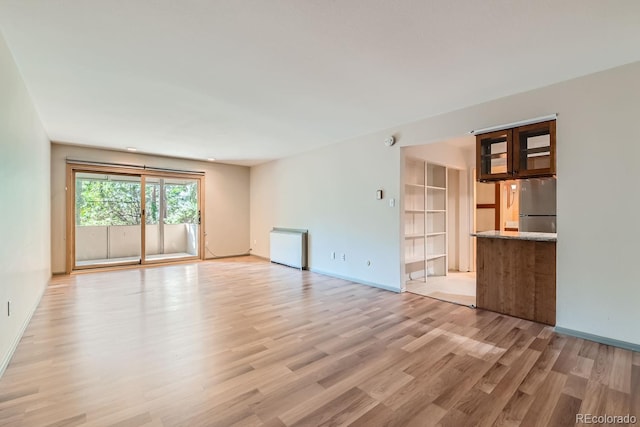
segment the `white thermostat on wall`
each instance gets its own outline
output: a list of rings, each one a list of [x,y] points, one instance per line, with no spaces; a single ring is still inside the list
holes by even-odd
[[[387,147],[391,147],[395,143],[395,139],[394,136],[390,136],[385,139],[384,143]]]

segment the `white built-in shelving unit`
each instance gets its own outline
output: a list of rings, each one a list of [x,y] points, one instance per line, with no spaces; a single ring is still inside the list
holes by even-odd
[[[405,281],[427,281],[429,276],[443,276],[447,274],[447,167],[426,162],[420,159],[407,157],[405,167],[404,210],[405,270]]]

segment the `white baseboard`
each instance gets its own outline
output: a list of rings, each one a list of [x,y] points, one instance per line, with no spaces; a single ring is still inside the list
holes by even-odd
[[[19,333],[17,335],[9,348],[7,352],[4,356],[0,365],[0,378],[2,377],[10,362],[25,332],[36,310],[39,305],[43,295],[49,284],[49,280],[42,288],[37,298],[35,303],[20,329]]]
[[[252,255],[249,253],[241,253],[243,254],[232,255],[212,256],[205,256],[204,260],[215,260],[229,258],[242,257]]]
[[[312,267],[309,271],[319,274],[357,283],[366,285],[378,288],[397,293],[402,293],[401,289],[391,287],[387,285],[371,282],[366,281],[346,276],[344,276],[329,272],[313,268]]]

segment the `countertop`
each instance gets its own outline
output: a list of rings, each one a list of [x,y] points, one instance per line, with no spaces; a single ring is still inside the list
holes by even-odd
[[[486,238],[513,239],[514,240],[525,240],[540,241],[557,242],[557,233],[528,232],[500,231],[492,230],[494,231],[487,231],[470,234],[475,237]]]

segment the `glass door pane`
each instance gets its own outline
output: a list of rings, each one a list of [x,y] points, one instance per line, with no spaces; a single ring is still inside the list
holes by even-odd
[[[525,170],[546,169],[550,168],[551,151],[550,138],[550,134],[538,135],[521,135],[520,144],[520,170]]]
[[[200,256],[199,249],[200,210],[199,203],[199,180],[194,179],[147,177],[145,181],[146,223],[145,242],[145,261],[153,262],[167,260],[196,257]]]
[[[141,199],[140,195],[141,189],[140,177],[123,175],[76,172],[75,177],[75,267],[80,268],[124,264],[140,263],[141,247]]]
[[[477,168],[480,180],[487,180],[511,177],[512,169],[512,134],[511,130],[505,130],[479,135],[477,137]]]
[[[508,162],[507,164],[508,157],[506,136],[500,138],[483,140],[482,149],[482,161],[483,171],[488,174],[499,174],[508,172]]]
[[[552,175],[555,171],[555,121],[541,123],[524,126],[517,128],[515,132],[516,158],[515,166],[517,173],[522,177]]]

